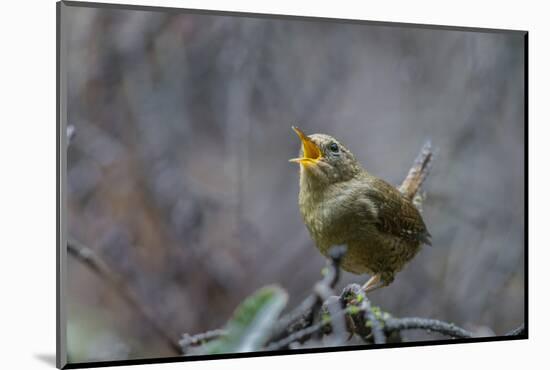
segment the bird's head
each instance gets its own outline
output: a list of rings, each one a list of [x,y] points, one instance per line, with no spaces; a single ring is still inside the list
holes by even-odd
[[[302,144],[299,156],[289,161],[300,164],[302,178],[304,178],[313,185],[327,185],[350,180],[354,177],[361,171],[361,167],[351,152],[339,142],[331,136],[323,134],[315,134],[307,136],[298,128],[292,127],[300,139]]]

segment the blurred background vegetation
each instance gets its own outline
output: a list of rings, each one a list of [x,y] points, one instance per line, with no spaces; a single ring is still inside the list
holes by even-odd
[[[68,233],[102,255],[111,268],[123,277],[139,299],[172,337],[222,327],[242,299],[266,284],[279,283],[289,294],[289,307],[304,299],[325,262],[313,245],[298,213],[298,168],[286,160],[296,155],[300,144],[289,126],[297,125],[308,133],[321,132],[333,135],[346,144],[369,171],[395,184],[401,182],[424,141],[429,137],[438,149],[434,168],[427,181],[423,216],[433,237],[433,247],[425,247],[388,288],[370,294],[372,301],[394,315],[413,315],[443,319],[484,335],[500,334],[522,322],[524,313],[524,80],[523,38],[520,34],[456,31],[308,20],[238,17],[146,11],[64,7],[67,23],[68,121],[76,133],[68,150]],[[174,354],[113,289],[75,259],[68,259],[68,348],[71,361],[156,357]],[[352,282],[363,283],[368,277],[345,274],[339,286]]]

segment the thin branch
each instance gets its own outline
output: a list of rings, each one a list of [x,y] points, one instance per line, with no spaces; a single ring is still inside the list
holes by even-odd
[[[410,318],[390,318],[386,320],[384,328],[387,334],[394,331],[398,331],[420,329],[432,332],[436,332],[455,338],[471,338],[476,336],[473,333],[459,327],[451,323],[444,322],[439,320],[412,317]]]
[[[338,346],[344,343],[346,340],[348,329],[347,329],[345,312],[342,306],[342,302],[338,296],[330,296],[325,299],[322,308],[322,312],[327,315],[328,315],[326,319],[330,325],[331,333],[329,346]]]
[[[270,343],[266,348],[266,350],[278,350],[283,349],[288,347],[291,343],[303,340],[303,339],[312,335],[321,330],[325,324],[322,322],[318,322],[318,323],[300,330],[292,333],[286,337],[278,341]]]
[[[506,336],[511,336],[524,335],[525,333],[525,327],[523,323],[522,325],[515,329],[510,331],[509,332],[504,335]]]
[[[222,329],[218,329],[194,335],[183,334],[182,339],[178,342],[181,347],[182,353],[185,353],[188,347],[192,346],[201,345],[207,342],[220,337],[226,335],[227,331]]]
[[[329,249],[329,255],[330,259],[327,262],[323,279],[314,285],[313,294],[305,298],[300,305],[288,314],[282,317],[273,332],[268,343],[277,341],[286,336],[292,333],[300,330],[312,324],[315,316],[321,307],[326,297],[332,295],[332,291],[339,280],[340,276],[340,263],[347,249],[345,246],[337,246]]]
[[[145,309],[137,297],[131,290],[123,278],[110,269],[106,263],[95,251],[79,242],[70,239],[67,244],[67,250],[69,254],[82,263],[115,289],[119,294],[144,320],[151,328],[166,344],[174,353],[180,354],[180,347],[175,339],[165,331],[165,330],[157,321],[154,315]]]

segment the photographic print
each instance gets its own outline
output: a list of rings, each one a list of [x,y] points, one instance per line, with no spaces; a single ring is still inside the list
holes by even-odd
[[[527,32],[136,6],[67,2],[58,2],[58,147],[59,153],[58,266],[58,368],[348,350],[527,338],[526,101]]]

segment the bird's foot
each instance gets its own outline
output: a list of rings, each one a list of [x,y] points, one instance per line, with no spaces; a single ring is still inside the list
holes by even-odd
[[[385,285],[382,281],[381,278],[381,274],[377,274],[373,275],[362,287],[365,293],[368,293],[384,286]]]

